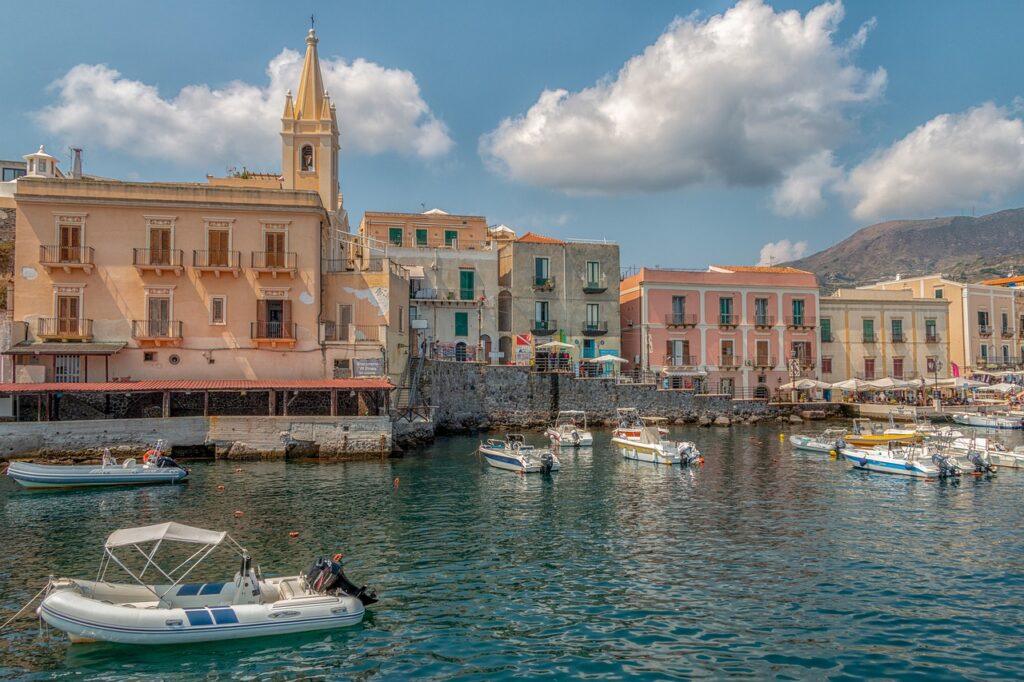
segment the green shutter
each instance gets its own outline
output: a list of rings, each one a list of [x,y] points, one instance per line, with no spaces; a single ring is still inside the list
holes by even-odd
[[[468,336],[468,312],[457,312],[454,314],[455,324],[455,336],[460,337],[458,336],[464,337]]]
[[[449,247],[457,245],[458,241],[458,230],[445,230],[444,236],[445,240],[445,245]]]
[[[460,292],[459,296],[460,300],[469,301],[475,298],[475,275],[474,271],[468,270],[460,271]]]
[[[389,242],[393,245],[397,246],[401,246],[403,241],[403,228],[389,228]]]
[[[416,242],[417,246],[427,246],[428,242],[428,232],[426,228],[416,228]]]
[[[820,326],[821,334],[821,340],[827,342],[831,340],[831,322],[830,318],[822,318]]]

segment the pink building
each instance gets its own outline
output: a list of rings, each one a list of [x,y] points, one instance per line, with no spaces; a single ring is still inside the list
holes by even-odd
[[[620,305],[623,356],[631,363],[626,367],[656,374],[658,382],[670,388],[692,388],[739,395],[764,396],[773,395],[779,386],[797,376],[815,378],[820,375],[819,340],[817,335],[819,292],[814,274],[787,267],[711,266],[705,271],[642,268],[637,274],[625,278],[620,284]]]

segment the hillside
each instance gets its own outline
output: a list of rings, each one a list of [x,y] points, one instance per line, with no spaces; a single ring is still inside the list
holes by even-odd
[[[787,264],[816,273],[825,290],[861,285],[892,278],[898,274],[910,276],[941,272],[956,280],[972,282],[984,279],[1005,276],[1009,273],[1024,274],[1024,207],[978,217],[957,216],[920,220],[889,221],[862,228],[843,241],[825,250]]]

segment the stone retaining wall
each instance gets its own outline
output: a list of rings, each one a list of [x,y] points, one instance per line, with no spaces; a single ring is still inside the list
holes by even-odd
[[[550,424],[559,410],[585,410],[592,424],[614,424],[617,407],[636,407],[643,415],[664,417],[676,423],[689,422],[725,425],[739,421],[748,422],[791,414],[794,408],[771,404],[758,400],[733,400],[727,396],[695,395],[687,391],[660,390],[654,385],[619,384],[609,379],[579,379],[563,374],[537,373],[526,367],[484,365],[446,361],[426,361],[420,393],[436,406],[435,419],[438,430],[453,432],[492,427],[535,428]]]
[[[187,417],[41,422],[0,423],[0,458],[32,457],[42,459],[57,459],[69,457],[98,457],[104,447],[109,447],[119,457],[140,454],[162,437],[173,447],[212,446],[218,456],[230,458],[267,458],[284,457],[295,451],[323,456],[360,458],[390,455],[392,448],[392,431],[389,417]]]

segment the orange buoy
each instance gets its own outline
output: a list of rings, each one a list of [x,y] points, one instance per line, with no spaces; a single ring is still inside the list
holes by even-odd
[[[241,473],[242,471],[241,467],[238,467],[235,469],[235,473]]]
[[[243,516],[244,514],[242,511],[238,510],[237,509],[234,513],[234,517],[239,518]]]
[[[295,538],[299,536],[299,532],[297,531],[290,531],[289,533],[289,537],[291,538]]]
[[[223,485],[218,485],[217,488],[218,491],[221,491],[225,490],[225,486]]]
[[[393,487],[394,489],[398,489],[400,485],[400,478],[396,477],[393,482]]]

